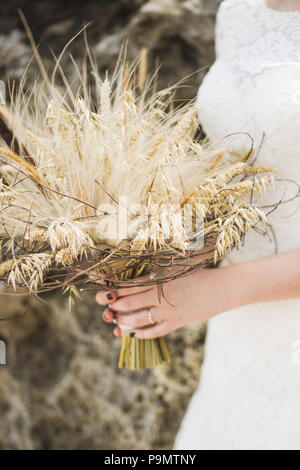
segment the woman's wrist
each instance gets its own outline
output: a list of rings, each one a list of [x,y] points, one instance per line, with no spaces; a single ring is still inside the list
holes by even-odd
[[[237,304],[237,307],[239,307],[263,301],[263,291],[261,288],[262,282],[259,271],[258,267],[255,261],[248,262],[244,262],[229,266],[231,270],[230,275],[231,281],[233,285],[233,294],[237,298],[232,302]]]
[[[270,283],[265,281],[264,276],[260,269],[261,268],[256,261],[251,261],[217,268],[214,272],[214,284],[216,296],[214,303],[216,306],[216,311],[212,311],[212,316],[240,307],[251,304],[268,300],[272,295],[272,287]]]
[[[223,282],[228,285],[229,296],[228,300],[233,306],[232,308],[255,303],[300,297],[300,249],[296,249],[291,251],[251,261],[228,266],[220,269],[227,270],[222,273]]]
[[[248,275],[249,268],[246,263],[242,263],[211,269],[200,270],[195,274],[199,277],[196,281],[197,291],[197,295],[201,295],[199,308],[195,312],[196,316],[195,321],[197,322],[202,320],[203,312],[203,298],[205,298],[205,309],[207,317],[210,318],[218,314],[223,313],[256,301],[253,291],[256,287],[253,279],[248,283]],[[213,295],[207,295],[206,292],[213,293]],[[203,291],[202,296],[200,291]]]
[[[225,302],[226,310],[230,310],[259,301],[256,285],[257,281],[255,270],[253,273],[249,263],[239,263],[223,267],[220,269],[224,285],[226,289],[224,296],[226,295]]]

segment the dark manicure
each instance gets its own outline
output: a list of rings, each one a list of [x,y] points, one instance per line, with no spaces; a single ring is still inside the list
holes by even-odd
[[[135,332],[131,332],[130,334],[130,338],[131,336],[132,338],[135,337],[136,333]]]
[[[112,294],[110,293],[107,294],[107,299],[110,300],[114,299],[113,298]]]

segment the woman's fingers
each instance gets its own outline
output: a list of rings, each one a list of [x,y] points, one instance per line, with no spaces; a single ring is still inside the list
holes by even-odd
[[[166,321],[162,321],[156,325],[143,329],[134,329],[130,334],[135,333],[135,337],[139,339],[152,339],[160,337],[165,335],[169,332]]]
[[[116,327],[113,331],[114,335],[118,337],[121,337],[122,336],[121,329],[118,327]]]
[[[123,287],[119,289],[111,289],[108,287],[107,289],[99,291],[96,296],[96,301],[101,305],[106,305],[110,303],[118,298],[145,292],[155,288],[152,286],[134,286],[132,287]],[[93,282],[103,285],[107,282],[103,279],[104,275],[99,279],[94,276]],[[149,279],[149,276],[144,276],[136,279],[139,283]]]
[[[129,333],[135,333],[135,337],[141,339],[153,339],[165,335],[169,332],[166,320],[160,320],[161,315],[160,309],[151,309],[153,319],[159,323],[150,326],[148,316],[149,311],[143,311],[132,314],[118,314],[116,315],[108,309],[105,309],[103,316],[104,320],[108,322],[112,322],[115,317],[119,325],[113,329],[113,333],[115,336],[120,337],[122,336],[122,332],[120,327],[124,326],[134,328]],[[145,326],[148,325],[147,328],[140,328]]]
[[[141,327],[151,325],[149,318],[149,310],[144,310],[134,313],[126,313],[128,314],[120,313],[116,313],[116,318],[118,325],[122,326],[135,327]],[[155,322],[161,321],[161,313],[159,309],[153,308],[151,312],[152,317]]]
[[[146,292],[154,288],[151,287],[145,288],[140,287],[138,288],[128,288],[124,289],[112,290],[99,291],[96,295],[96,301],[101,305],[106,305],[112,302],[113,301],[117,300],[117,298],[125,297],[129,295],[134,295],[140,293]]]
[[[139,288],[146,287],[140,284],[142,284],[150,279],[150,275],[145,275],[132,279],[127,280],[129,281],[122,281],[118,284],[123,288],[119,290],[121,291],[120,292],[125,290],[126,292],[126,289],[131,289],[136,287]],[[129,288],[128,283],[130,283],[130,287]],[[153,286],[147,286],[151,288]]]
[[[151,290],[140,293],[133,295],[122,297],[114,301],[110,301],[109,304],[110,308],[114,311],[121,312],[132,312],[136,310],[147,309],[145,308],[157,306],[158,302],[157,293],[155,289],[151,289]]]
[[[99,291],[96,295],[96,302],[101,305],[105,305],[109,304],[113,301],[117,299],[117,295],[116,291],[115,291],[109,290],[111,291]]]
[[[129,295],[133,295],[144,292],[148,291],[155,288],[152,286],[137,286],[135,287],[123,287],[119,289],[116,290],[117,296],[118,297],[124,297]]]
[[[109,322],[109,323],[113,321],[115,317],[114,311],[113,313],[110,309],[105,309],[105,311],[103,313],[103,317],[104,321]]]

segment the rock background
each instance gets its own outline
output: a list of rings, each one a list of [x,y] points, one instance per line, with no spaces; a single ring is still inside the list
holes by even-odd
[[[112,327],[102,322],[101,311],[91,296],[85,297],[69,312],[66,299],[57,294],[39,299],[0,296],[0,317],[10,317],[9,321],[0,319],[0,337],[7,342],[7,365],[0,366],[0,449],[171,449],[177,431],[190,399],[198,383],[205,335],[205,326],[181,329],[168,337],[174,350],[172,364],[149,371],[136,372],[116,369],[120,341],[112,336]],[[160,64],[160,87],[168,86],[193,73],[178,93],[178,98],[184,100],[194,97],[204,75],[214,58],[214,23],[218,0],[131,0],[41,1],[12,0],[0,4],[0,79],[19,80],[31,56],[31,51],[17,12],[17,8],[22,8],[45,60],[47,68],[51,69],[51,48],[57,55],[68,40],[76,34],[85,23],[92,22],[87,31],[88,40],[102,70],[113,67],[123,39],[128,38],[128,58],[133,59],[144,46],[150,48],[150,65]],[[79,36],[73,43],[70,49],[76,60],[82,60],[84,49],[83,37]],[[36,69],[33,63],[29,75],[33,79]],[[66,64],[67,75],[73,73]]]

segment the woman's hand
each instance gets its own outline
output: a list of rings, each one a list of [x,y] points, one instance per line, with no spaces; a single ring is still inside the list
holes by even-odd
[[[115,318],[119,326],[135,327],[132,331],[137,338],[156,338],[186,325],[202,322],[217,314],[234,308],[242,304],[242,299],[245,298],[244,289],[240,288],[238,293],[235,285],[239,280],[238,265],[215,269],[203,269],[183,278],[164,284],[164,297],[159,304],[157,286],[123,288],[118,290],[100,291],[95,298],[100,305],[110,305],[103,313],[104,321],[111,322]],[[148,316],[150,310],[156,324],[151,326]],[[120,336],[121,332],[118,326],[114,331],[115,336]],[[147,329],[138,329],[147,325]]]
[[[253,303],[300,297],[300,248],[284,253],[244,263],[212,269],[202,269],[186,277],[164,284],[164,295],[171,305],[164,299],[159,304],[156,287],[138,287],[126,288],[115,291],[99,292],[96,297],[97,302],[102,305],[110,304],[104,313],[104,319],[110,323],[115,317],[119,325],[133,327],[137,338],[155,338],[166,334],[176,329],[186,325],[205,321],[216,315],[241,306]],[[154,320],[158,323],[145,329],[138,328],[149,324],[148,314],[150,309]],[[120,328],[115,328],[114,332],[116,336],[121,336]]]

